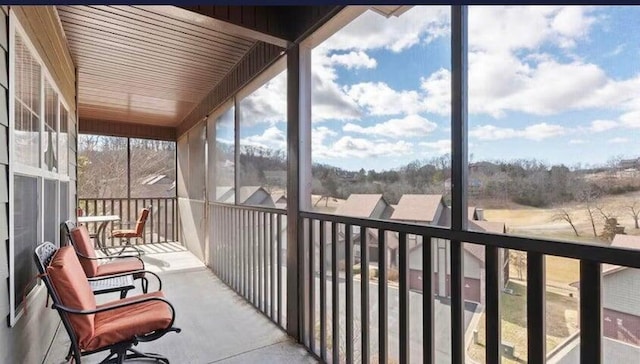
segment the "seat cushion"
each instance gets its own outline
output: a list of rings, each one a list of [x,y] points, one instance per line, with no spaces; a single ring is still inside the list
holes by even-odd
[[[143,303],[107,311],[96,314],[95,321],[95,332],[94,336],[86,346],[81,348],[84,350],[92,350],[117,343],[122,341],[129,340],[135,336],[150,333],[154,331],[168,328],[171,323],[172,314],[167,304],[159,301],[151,301]],[[135,296],[98,306],[98,308],[111,305],[116,303],[129,302],[146,297],[164,297],[163,292],[154,292],[152,293]]]
[[[72,246],[66,246],[59,249],[53,258],[47,269],[47,274],[62,304],[67,307],[80,310],[96,310],[96,301],[86,276],[81,266],[75,251]],[[78,315],[68,314],[69,320],[77,338],[80,346],[86,345],[94,335],[94,314],[82,315]]]
[[[82,225],[71,230],[70,234],[73,245],[79,254],[91,258],[95,258],[96,256],[92,241],[86,226]],[[94,277],[97,273],[98,264],[96,260],[88,259],[82,257],[78,257],[87,277]]]
[[[119,230],[113,230],[111,234],[112,237],[117,238],[131,238],[138,237],[135,230],[127,229],[121,229]]]
[[[124,258],[122,259],[115,259],[107,263],[102,264],[97,266],[97,270],[96,277],[128,272],[138,270],[144,269],[144,265],[139,259],[135,258]]]

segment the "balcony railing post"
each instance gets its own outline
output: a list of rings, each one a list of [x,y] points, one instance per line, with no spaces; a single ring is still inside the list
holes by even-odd
[[[592,363],[597,364],[603,362],[602,341],[602,295],[601,284],[602,282],[601,263],[584,259],[580,261],[580,359],[581,363]]]
[[[423,307],[423,363],[435,363],[434,330],[435,319],[434,318],[434,306],[433,283],[433,273],[432,238],[423,235],[422,238],[422,261]]]
[[[368,363],[370,358],[370,351],[369,347],[370,343],[369,334],[369,277],[369,258],[368,233],[368,229],[364,227],[360,227],[360,237],[361,241],[360,252],[361,294],[361,358],[362,363]]]
[[[378,296],[379,302],[378,316],[379,331],[379,350],[378,361],[381,363],[386,363],[388,358],[388,324],[387,319],[388,289],[388,284],[387,261],[388,257],[386,237],[386,230],[378,229],[378,242],[379,266],[378,281],[379,291]]]
[[[410,341],[409,312],[410,308],[409,301],[409,250],[407,244],[407,234],[402,231],[399,235],[399,298],[399,341],[400,345],[399,350],[399,358],[401,364],[406,364],[410,362]]]
[[[487,363],[492,363],[501,364],[501,358],[500,344],[501,340],[501,323],[500,304],[502,265],[500,259],[499,248],[492,246],[485,246],[485,270],[486,274],[485,279],[486,293],[485,297],[486,305],[486,313],[485,317],[486,323],[486,359]]]
[[[528,363],[544,363],[546,354],[545,290],[545,266],[544,255],[540,253],[527,252],[527,307]]]

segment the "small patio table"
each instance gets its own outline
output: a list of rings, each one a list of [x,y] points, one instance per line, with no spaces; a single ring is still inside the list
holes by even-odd
[[[111,254],[101,240],[102,233],[103,233],[107,225],[111,222],[120,221],[120,217],[117,215],[104,215],[102,216],[81,216],[77,218],[78,223],[99,223],[99,224],[94,237],[95,239],[96,245],[101,251],[107,255]]]

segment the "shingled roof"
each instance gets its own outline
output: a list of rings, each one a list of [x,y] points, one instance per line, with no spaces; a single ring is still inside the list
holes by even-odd
[[[390,205],[383,199],[382,194],[351,194],[345,202],[338,206],[334,214],[354,217],[369,218],[381,218],[378,216],[372,216],[378,203],[382,200],[388,205]]]
[[[400,199],[396,208],[391,216],[391,220],[415,221],[431,223],[438,218],[437,214],[440,206],[445,207],[442,197],[442,195],[414,194],[405,194]]]

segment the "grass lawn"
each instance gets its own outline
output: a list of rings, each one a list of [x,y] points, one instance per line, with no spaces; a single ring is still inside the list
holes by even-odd
[[[526,285],[510,282],[508,287],[514,290],[514,295],[502,293],[501,297],[502,327],[502,341],[512,343],[515,347],[515,358],[503,357],[503,363],[519,363],[526,362],[527,354],[526,309]],[[576,331],[578,327],[578,299],[551,292],[546,293],[546,319],[547,341],[547,351],[550,351]],[[478,325],[478,344],[472,343],[469,347],[468,356],[474,360],[483,363],[485,358],[485,346],[486,342],[485,331],[485,319],[484,313]]]
[[[570,284],[579,280],[580,267],[579,266],[579,260],[575,259],[546,255],[545,257],[547,285],[565,289],[576,290],[569,286]],[[522,272],[522,279],[515,264],[510,264],[510,278],[521,281],[526,279],[526,267],[523,267]],[[511,253],[515,253],[512,250]]]

